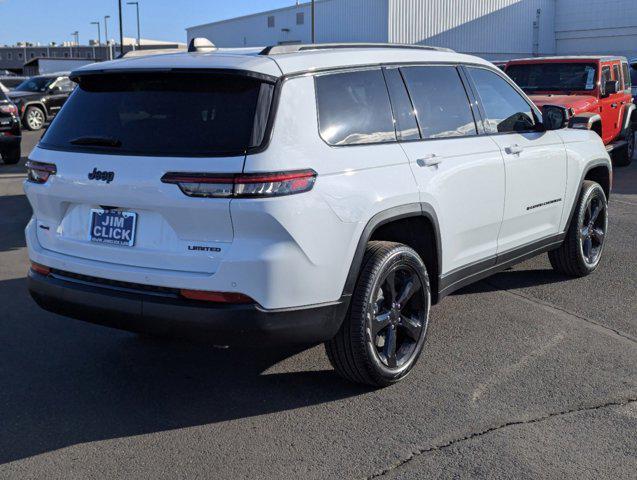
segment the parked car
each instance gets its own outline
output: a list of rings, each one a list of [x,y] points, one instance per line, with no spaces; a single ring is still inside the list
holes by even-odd
[[[21,130],[17,107],[9,101],[4,92],[0,91],[0,155],[5,164],[15,164],[20,160],[21,154]]]
[[[567,107],[572,117],[569,125],[574,128],[587,128],[599,134],[616,164],[620,166],[625,166],[631,163],[635,149],[634,131],[637,118],[631,94],[631,81],[627,59],[623,57],[595,56],[583,57],[554,57],[521,59],[508,62],[505,71],[530,97],[538,107],[550,104]]]
[[[6,95],[15,103],[18,108],[24,127],[30,130],[40,130],[44,125],[55,117],[73,90],[75,85],[69,78],[66,72],[32,77],[24,81]]]
[[[429,47],[369,45],[275,46],[257,55],[214,53],[199,39],[188,53],[143,57],[83,67],[71,75],[79,86],[29,157],[25,190],[34,212],[25,232],[31,264],[28,283],[32,297],[44,309],[78,319],[132,331],[211,338],[216,344],[255,343],[262,345],[324,342],[331,363],[344,378],[382,387],[406,377],[423,350],[431,306],[457,289],[547,250],[554,270],[579,278],[597,269],[604,249],[612,174],[610,158],[598,135],[588,130],[564,129],[568,116],[564,107],[545,106],[543,112],[500,70],[483,59]]]

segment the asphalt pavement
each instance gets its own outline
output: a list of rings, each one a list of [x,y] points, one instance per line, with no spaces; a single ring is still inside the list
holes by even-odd
[[[382,390],[365,389],[340,379],[329,366],[323,348],[264,350],[219,349],[204,345],[153,340],[64,318],[40,310],[27,294],[25,280],[28,264],[23,231],[31,211],[22,189],[24,158],[19,166],[0,166],[0,478],[41,479],[139,478],[292,479],[542,478],[579,479],[637,479],[637,164],[615,170],[615,190],[611,198],[609,235],[602,264],[594,275],[575,280],[553,273],[545,254],[452,295],[433,309],[428,344],[414,372],[401,384]],[[22,151],[29,153],[39,135],[26,132]]]

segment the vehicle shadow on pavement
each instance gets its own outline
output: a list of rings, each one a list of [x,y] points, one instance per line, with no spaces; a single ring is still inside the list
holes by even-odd
[[[610,199],[612,203],[614,193],[615,194],[630,195],[637,195],[637,157],[633,160],[632,164],[626,167],[613,167],[614,181]]]
[[[25,279],[0,281],[0,301],[8,313],[0,316],[0,464],[81,443],[209,424],[307,407],[367,393],[370,389],[348,383],[321,365],[293,365],[298,371],[289,371],[291,365],[277,366],[282,361],[304,350],[300,348],[271,350],[218,349],[205,345],[145,339],[135,335],[71,320],[42,311],[27,296]]]
[[[483,293],[501,290],[519,289],[549,284],[554,284],[573,280],[572,278],[558,273],[551,269],[517,270],[511,269],[496,274],[476,283],[463,288],[453,293],[461,295],[479,293]]]
[[[26,174],[25,162],[27,157],[23,155],[18,163],[13,165],[9,165],[5,164],[0,160],[0,175],[5,174]]]

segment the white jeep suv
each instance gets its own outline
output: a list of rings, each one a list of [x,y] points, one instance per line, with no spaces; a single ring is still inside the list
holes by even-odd
[[[35,301],[46,310],[95,323],[138,332],[208,338],[219,344],[323,343],[335,370],[352,381],[381,386],[397,382],[412,369],[424,346],[430,307],[451,292],[537,254],[548,251],[553,268],[566,275],[581,276],[591,273],[600,263],[608,221],[607,201],[612,181],[611,161],[598,135],[590,131],[565,129],[567,110],[549,105],[541,112],[502,71],[482,59],[428,47],[350,44],[270,47],[259,53],[231,53],[193,46],[190,52],[125,59],[82,67],[71,75],[78,86],[29,158],[25,190],[35,213],[25,230],[30,259],[29,288]]]

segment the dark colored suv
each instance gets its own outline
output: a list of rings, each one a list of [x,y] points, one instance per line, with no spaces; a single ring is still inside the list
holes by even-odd
[[[30,130],[39,130],[57,114],[76,85],[69,78],[67,72],[32,77],[24,81],[6,95],[14,102],[18,108],[24,127]]]
[[[4,93],[0,90],[0,154],[6,164],[16,164],[20,159],[21,152],[20,148],[21,142],[21,133],[20,124],[17,107],[12,103],[8,99]]]

